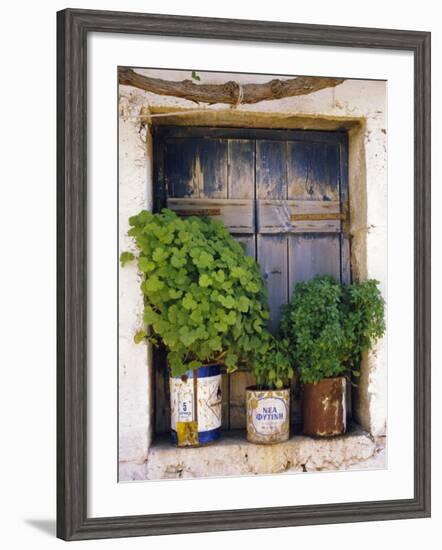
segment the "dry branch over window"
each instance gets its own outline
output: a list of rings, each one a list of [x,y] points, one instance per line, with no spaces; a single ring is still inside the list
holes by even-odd
[[[263,101],[310,94],[323,89],[337,86],[346,79],[325,77],[310,77],[304,76],[286,80],[274,79],[268,82],[258,84],[250,83],[242,85],[234,81],[229,81],[223,84],[198,84],[190,80],[172,81],[144,76],[128,68],[119,68],[119,83],[136,87],[142,90],[161,95],[180,97],[191,101],[212,104],[221,103],[234,105],[239,104],[253,104]]]

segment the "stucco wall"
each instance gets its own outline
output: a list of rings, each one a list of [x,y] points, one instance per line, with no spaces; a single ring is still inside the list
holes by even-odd
[[[147,452],[151,437],[150,419],[152,406],[152,394],[150,381],[151,373],[151,361],[146,344],[135,344],[133,337],[142,322],[143,299],[139,289],[140,277],[134,264],[130,264],[123,269],[119,269],[119,456],[120,462],[131,462],[142,465],[147,457]],[[144,208],[152,209],[152,180],[150,159],[152,154],[151,136],[148,127],[141,124],[137,118],[132,118],[134,112],[138,117],[140,105],[133,101],[129,102],[122,98],[120,102],[119,135],[119,250],[135,250],[133,243],[127,234],[129,228],[128,217]]]
[[[383,295],[387,298],[387,176],[386,89],[386,83],[377,81],[347,81],[335,88],[323,90],[309,95],[262,102],[255,105],[243,105],[232,108],[221,105],[203,107],[186,100],[147,93],[128,86],[120,86],[119,179],[120,224],[119,233],[121,250],[130,249],[132,245],[126,235],[128,216],[152,205],[152,147],[149,124],[177,124],[317,129],[347,128],[349,132],[350,231],[352,239],[352,270],[354,278],[377,278],[380,282]],[[135,468],[132,473],[127,464],[142,464],[146,459],[151,436],[150,413],[152,400],[150,379],[151,363],[146,346],[133,344],[133,335],[139,323],[142,304],[136,267],[120,269],[119,297],[120,301],[119,340],[120,397],[119,458],[124,464],[119,477],[130,479],[142,476]],[[363,362],[359,387],[355,392],[355,413],[357,421],[377,437],[386,434],[387,363],[385,337]],[[241,83],[267,81],[269,76],[201,74],[201,83],[220,83],[232,79]],[[182,80],[191,76],[179,71],[170,71],[166,78],[174,80]],[[138,70],[150,76],[165,78],[165,72],[151,70]],[[160,114],[182,112],[188,112],[183,116],[154,116]]]

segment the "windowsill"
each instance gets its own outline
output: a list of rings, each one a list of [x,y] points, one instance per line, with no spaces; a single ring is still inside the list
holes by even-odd
[[[332,438],[314,438],[302,435],[294,435],[286,442],[274,445],[258,445],[247,442],[244,430],[225,432],[217,443],[197,448],[177,448],[172,444],[167,436],[157,438],[150,447],[146,467],[146,480],[248,475],[355,469],[381,469],[386,467],[385,438],[374,438],[359,426],[353,425],[346,435]]]

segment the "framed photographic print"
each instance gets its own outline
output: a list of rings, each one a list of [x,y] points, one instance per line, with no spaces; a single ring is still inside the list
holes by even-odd
[[[430,33],[421,32],[65,9],[58,13],[58,530],[58,537],[71,540],[425,517],[430,515]]]

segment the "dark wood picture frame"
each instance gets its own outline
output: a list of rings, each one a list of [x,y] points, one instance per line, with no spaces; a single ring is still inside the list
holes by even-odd
[[[57,14],[57,127],[57,251],[57,326],[57,536],[66,540],[137,536],[305,525],[428,517],[430,513],[430,33],[424,32],[223,19],[67,9]],[[103,32],[318,45],[412,51],[414,56],[414,386],[414,497],[409,499],[320,505],[311,505],[184,513],[87,518],[87,230],[86,218],[87,198],[87,37],[90,32]]]

